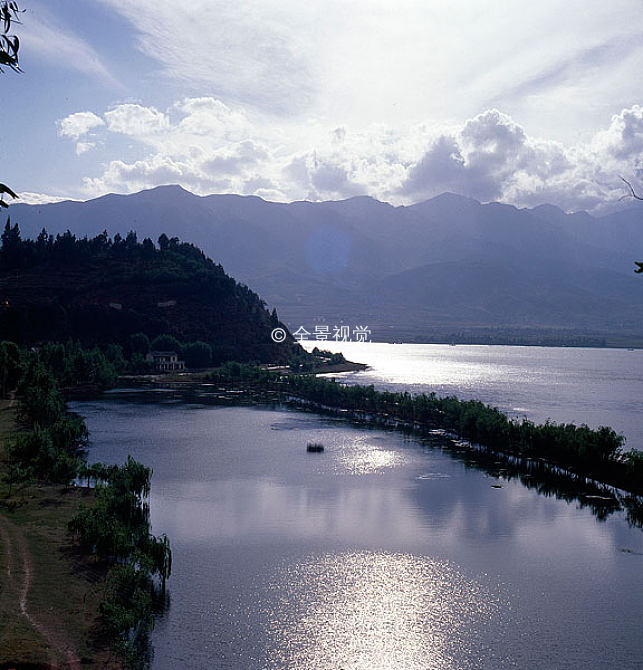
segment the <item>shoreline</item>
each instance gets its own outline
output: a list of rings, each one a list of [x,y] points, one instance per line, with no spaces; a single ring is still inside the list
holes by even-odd
[[[514,444],[504,448],[499,444],[488,444],[472,438],[465,433],[437,421],[402,416],[401,408],[388,408],[384,411],[366,407],[348,407],[339,403],[329,404],[309,397],[303,392],[289,386],[290,379],[305,378],[335,385],[340,388],[363,389],[368,388],[361,385],[346,386],[323,377],[326,371],[301,374],[293,373],[283,376],[285,383],[278,382],[279,372],[271,370],[277,379],[253,380],[249,378],[232,380],[207,378],[203,372],[198,376],[187,373],[172,376],[166,375],[120,378],[139,387],[151,389],[160,383],[178,391],[187,390],[191,387],[202,390],[217,385],[220,400],[224,400],[226,391],[232,391],[238,394],[246,394],[250,399],[257,398],[262,401],[292,399],[322,412],[331,412],[346,416],[354,415],[361,422],[411,429],[421,435],[441,429],[458,441],[468,443],[472,448],[529,460],[538,460],[552,467],[559,468],[576,477],[582,476],[599,484],[629,491],[633,495],[642,495],[637,489],[625,489],[615,482],[615,470],[607,471],[602,478],[597,475],[596,464],[590,469],[577,462],[565,462],[560,456],[553,458],[544,453],[534,453],[517,450]],[[455,404],[484,406],[477,401],[461,401],[455,398]],[[618,465],[618,461],[608,461],[601,465],[609,470]],[[494,412],[508,420],[507,415],[489,407]],[[413,398],[419,398],[425,395],[400,394]],[[387,392],[374,391],[375,395],[385,396]],[[537,428],[539,424],[529,424]],[[361,370],[365,364],[359,364]]]
[[[643,350],[643,341],[640,339],[632,340],[632,343],[608,343],[600,345],[583,343],[579,344],[560,344],[525,342],[486,342],[474,341],[468,342],[439,341],[379,340],[373,339],[366,342],[346,342],[349,344],[375,344],[408,345],[456,346],[465,347],[469,346],[482,347],[527,347],[547,349],[580,349],[603,350],[619,350],[636,351]],[[321,343],[314,340],[302,340],[300,344],[313,345],[317,346]]]
[[[114,389],[113,393],[127,399],[141,399],[148,391],[151,399],[167,399],[169,391],[174,391],[173,401],[192,403],[196,397],[200,403],[208,404],[207,397],[213,406],[267,406],[287,408],[297,412],[312,412],[342,419],[354,424],[389,431],[398,431],[412,435],[421,444],[426,443],[433,447],[447,450],[452,457],[462,461],[470,467],[475,467],[500,480],[518,478],[526,488],[553,492],[563,500],[575,499],[582,507],[588,507],[598,517],[619,510],[624,512],[630,525],[643,528],[643,497],[564,464],[536,456],[527,456],[462,439],[456,432],[418,421],[406,420],[391,414],[328,405],[309,399],[290,390],[267,384],[246,381],[226,382],[198,382],[183,380],[164,380],[161,388],[150,379],[140,380],[136,388]]]
[[[33,483],[0,498],[0,538],[7,548],[0,556],[0,640],[0,668],[54,668],[59,667],[118,668],[108,649],[103,645],[99,628],[100,579],[104,576],[102,567],[80,551],[68,535],[67,524],[83,504],[91,504],[94,491],[82,486],[65,487],[61,485]],[[3,441],[12,439],[23,430],[16,422],[16,407],[7,400],[0,403],[0,431]],[[7,493],[3,482],[3,494]]]

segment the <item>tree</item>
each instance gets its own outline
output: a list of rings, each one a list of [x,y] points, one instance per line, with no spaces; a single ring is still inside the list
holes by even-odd
[[[21,371],[20,358],[20,353],[16,343],[4,341],[0,343],[0,373],[1,397],[5,397],[8,390],[13,389],[18,383]]]
[[[16,2],[12,1],[4,0],[0,4],[0,21],[1,25],[0,40],[0,71],[3,71],[2,66],[7,67],[17,72],[21,72],[18,61],[19,41],[17,35],[10,35],[9,32],[13,23],[20,23],[19,16],[20,11]]]
[[[19,15],[20,11],[16,2],[7,0],[3,0],[0,4],[0,72],[3,72],[3,66],[15,71],[21,72],[18,61],[19,43],[19,38],[15,35],[10,34],[11,27],[13,23],[19,23]],[[14,191],[4,184],[0,183],[0,207],[8,208],[8,204],[3,199],[5,194],[13,198],[18,197]]]
[[[136,353],[142,356],[146,356],[150,349],[150,341],[148,336],[142,332],[138,332],[133,334],[129,336],[129,343],[130,351],[132,354]]]
[[[643,201],[643,196],[638,195],[635,191],[631,183],[621,176],[621,180],[628,186],[630,193],[623,197],[632,197],[638,200]],[[637,273],[643,273],[643,262],[634,262],[637,267],[634,272]]]
[[[168,334],[163,334],[156,337],[150,344],[150,348],[155,351],[171,351],[178,354],[181,350],[181,344],[176,338]]]
[[[209,366],[212,361],[212,347],[207,343],[200,341],[184,344],[181,350],[181,354],[188,368],[204,368]]]

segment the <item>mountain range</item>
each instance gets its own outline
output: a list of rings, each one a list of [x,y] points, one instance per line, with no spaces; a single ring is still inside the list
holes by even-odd
[[[634,274],[634,261],[643,259],[643,207],[637,205],[600,217],[583,212],[568,214],[549,204],[526,210],[499,203],[485,203],[449,193],[415,205],[397,207],[363,196],[341,201],[274,203],[252,196],[222,195],[197,196],[178,186],[165,186],[129,195],[108,195],[85,202],[67,201],[42,205],[11,205],[11,224],[18,223],[23,237],[36,237],[42,228],[55,235],[69,229],[78,236],[93,236],[106,229],[112,235],[136,230],[138,237],[156,239],[162,233],[192,242],[234,277],[258,293],[293,332],[301,327],[310,332],[345,324],[352,332],[359,326],[368,326],[371,339],[386,341],[449,341],[524,341],[546,343],[589,343],[604,338],[613,343],[643,339],[643,278]]]

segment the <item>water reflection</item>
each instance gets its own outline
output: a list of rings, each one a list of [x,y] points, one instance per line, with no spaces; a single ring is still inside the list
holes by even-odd
[[[528,489],[533,489],[545,497],[551,497],[568,502],[576,502],[580,509],[588,508],[599,521],[603,521],[616,512],[624,511],[627,522],[632,527],[643,528],[643,499],[639,496],[624,493],[612,487],[595,482],[584,477],[537,459],[523,459],[510,455],[491,451],[458,442],[459,447],[454,449],[447,445],[447,449],[456,460],[463,462],[466,467],[480,470],[497,479],[509,481],[517,480]]]
[[[344,443],[339,460],[342,470],[354,475],[378,473],[385,469],[395,467],[402,464],[403,458],[399,451],[381,448],[366,436],[361,436],[356,439]]]
[[[463,576],[451,564],[406,554],[358,552],[317,556],[293,566],[285,567],[275,578],[264,614],[269,638],[266,667],[277,669],[317,670],[324,668],[341,668],[345,670],[389,670],[393,668],[408,670],[451,669],[473,654],[477,644],[473,630],[484,630],[491,621],[497,619],[504,606],[478,583]]]
[[[318,415],[250,408],[218,408],[97,402],[74,405],[88,420],[94,444],[92,454],[110,462],[122,462],[128,452],[155,466],[151,505],[155,533],[166,532],[172,540],[175,568],[171,583],[172,607],[154,631],[155,670],[179,668],[246,670],[358,670],[363,668],[463,670],[523,668],[546,670],[557,667],[576,668],[640,668],[641,534],[628,528],[615,513],[602,524],[580,508],[605,509],[599,494],[587,487],[573,490],[532,463],[531,472],[515,470],[498,456],[451,444],[439,433],[422,445],[414,438]],[[353,449],[372,465],[365,472],[353,475],[348,454]],[[323,455],[307,454],[306,442],[319,440],[327,446]],[[396,453],[397,466],[387,465],[386,451]],[[570,506],[553,498],[578,501]]]

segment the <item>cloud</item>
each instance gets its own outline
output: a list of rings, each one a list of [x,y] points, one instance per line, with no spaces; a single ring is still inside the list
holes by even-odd
[[[531,206],[546,202],[557,204],[565,209],[593,208],[612,194],[595,179],[601,156],[565,146],[558,142],[542,140],[528,136],[524,130],[507,115],[493,109],[480,114],[464,123],[460,130],[450,135],[442,135],[433,141],[417,162],[410,166],[398,193],[406,198],[419,199],[431,197],[445,191],[457,192],[483,201],[500,200],[523,206]]]
[[[229,174],[237,174],[241,171],[258,165],[270,158],[268,151],[260,145],[250,140],[245,140],[222,151],[214,153],[211,158],[203,161],[202,167],[205,172],[212,175]]]
[[[643,154],[643,107],[635,105],[628,109],[625,109],[613,116],[609,128],[597,134],[593,143],[596,150],[609,155],[618,160],[633,160],[639,165]]]
[[[572,146],[532,136],[508,114],[491,108],[461,123],[442,127],[423,123],[394,127],[376,123],[357,131],[346,125],[290,124],[279,127],[252,119],[240,108],[231,107],[212,97],[185,98],[163,111],[136,104],[119,105],[104,114],[105,122],[93,112],[82,112],[60,121],[59,135],[77,140],[100,127],[102,145],[109,145],[111,136],[124,135],[140,143],[139,158],[129,162],[121,159],[108,161],[102,173],[84,179],[85,194],[94,196],[111,191],[130,192],[167,183],[179,183],[196,193],[228,192],[259,195],[277,200],[338,199],[365,194],[397,204],[410,204],[450,190],[483,201],[498,200],[525,207],[549,202],[567,210],[594,209],[623,195],[618,175],[640,175],[643,146],[643,108],[636,104],[613,116],[607,128],[597,133],[590,143]],[[78,142],[77,153],[90,149],[93,142]]]
[[[197,192],[228,191],[243,193],[263,192],[279,197],[269,173],[274,169],[275,157],[263,141],[249,138],[253,130],[245,114],[240,110],[231,108],[213,97],[184,98],[164,112],[137,104],[121,104],[105,113],[105,143],[111,135],[124,135],[141,143],[148,155],[129,163],[120,159],[110,161],[101,176],[84,179],[84,187],[88,194],[95,195],[109,191],[130,191],[166,183],[181,182]]]
[[[105,125],[104,120],[91,111],[73,113],[58,122],[58,132],[59,136],[74,140],[78,140],[83,136],[93,129]]]
[[[193,85],[194,90],[214,90],[219,98],[284,112],[309,104],[312,93],[311,51],[310,28],[305,18],[309,13],[302,4],[291,0],[267,0],[261,3],[244,0],[232,3],[215,0],[194,0],[189,7],[177,11],[174,0],[142,0],[126,3],[109,0],[103,2],[129,20],[137,32],[139,50],[160,64],[163,74],[176,81]]]
[[[81,155],[92,149],[96,147],[96,143],[92,142],[77,142],[76,147],[76,151],[77,155]]]
[[[60,202],[67,200],[74,200],[74,198],[63,197],[59,196],[54,196],[46,194],[25,191],[21,191],[19,195],[21,203],[25,204],[36,205]]]
[[[150,134],[157,133],[169,128],[169,121],[165,114],[158,111],[154,108],[129,103],[119,105],[104,114],[108,131],[136,137],[146,136]]]
[[[213,137],[218,140],[225,139],[239,139],[251,132],[251,126],[245,114],[240,110],[233,110],[220,100],[210,97],[199,97],[197,98],[186,98],[174,106],[174,110],[183,117],[180,121],[177,129],[180,133],[195,136],[206,136]]]
[[[174,0],[101,1],[128,21],[135,33],[137,48],[157,65],[160,79],[193,94],[206,92],[232,106],[241,104],[281,118],[313,117],[337,126],[346,123],[363,128],[372,123],[419,123],[428,117],[441,124],[452,122],[454,115],[472,117],[481,110],[494,107],[509,111],[535,133],[543,135],[554,126],[557,140],[570,139],[581,129],[590,130],[613,104],[630,105],[633,87],[641,83],[643,15],[636,0],[615,0],[587,9],[585,0],[545,0],[527,5],[509,0],[488,0],[484,6],[465,0],[443,3],[400,0],[394,10],[390,3],[358,0],[348,3],[338,0],[274,0],[226,2],[219,0],[195,0],[178,12]],[[592,90],[601,92],[588,104]]]

